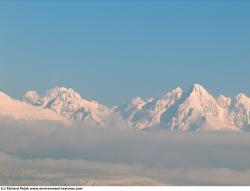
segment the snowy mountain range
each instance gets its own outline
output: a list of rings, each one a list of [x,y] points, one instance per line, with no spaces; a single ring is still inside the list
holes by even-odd
[[[211,130],[247,130],[250,126],[250,98],[241,93],[234,98],[227,98],[222,95],[216,99],[203,87],[196,83],[189,91],[185,92],[179,87],[167,93],[158,99],[153,99],[148,101],[144,101],[139,98],[135,99],[128,103],[118,108],[117,110],[134,128],[139,129],[164,128],[173,131],[188,131]]]
[[[82,97],[71,88],[68,89],[63,87],[56,87],[47,91],[44,95],[40,96],[34,91],[29,91],[23,96],[22,100],[25,102],[38,107],[52,110],[59,115],[63,116],[69,120],[85,120],[90,119],[96,122],[97,124],[102,125],[102,124],[108,116],[112,114],[113,110],[106,107],[106,106],[102,105],[95,101],[89,101],[85,99],[81,98]]]
[[[3,93],[0,93],[0,115],[12,117],[16,119],[35,120],[51,120],[66,123],[70,123],[73,121],[91,121],[102,127],[104,127],[108,120],[114,116],[119,116],[125,121],[128,126],[137,130],[144,130],[165,129],[171,131],[199,131],[222,130],[233,130],[237,131],[244,130],[250,130],[250,98],[241,93],[233,98],[227,97],[222,95],[217,98],[213,97],[202,85],[195,84],[187,92],[178,87],[159,98],[152,98],[147,100],[137,97],[125,104],[111,108],[109,108],[95,101],[90,101],[83,98],[76,92],[70,88],[56,87],[49,90],[44,94],[40,95],[34,91],[28,91],[21,100],[15,100]]]

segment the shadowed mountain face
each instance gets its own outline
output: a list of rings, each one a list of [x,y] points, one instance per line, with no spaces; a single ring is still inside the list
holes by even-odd
[[[20,109],[18,116],[25,116],[32,119],[38,117],[33,117],[34,110],[42,110],[44,113],[51,112],[58,117],[52,117],[60,121],[59,118],[70,121],[79,121],[83,122],[90,121],[95,124],[104,127],[112,120],[117,117],[129,126],[137,130],[143,130],[166,129],[172,131],[189,131],[212,130],[248,130],[250,126],[250,98],[241,93],[233,98],[228,98],[222,95],[217,98],[213,97],[205,88],[198,84],[194,84],[189,91],[184,91],[179,87],[165,94],[159,98],[153,98],[145,100],[139,97],[133,99],[127,103],[120,106],[109,108],[95,101],[90,101],[83,98],[71,88],[58,87],[50,89],[44,95],[39,95],[34,91],[29,91],[23,96],[22,101],[13,100],[2,92],[0,98],[1,109],[0,115],[15,116],[15,111],[10,109],[16,105],[25,105],[24,108],[29,107],[29,109],[24,109],[27,114],[20,114],[23,109]],[[51,114],[42,116],[53,116]]]

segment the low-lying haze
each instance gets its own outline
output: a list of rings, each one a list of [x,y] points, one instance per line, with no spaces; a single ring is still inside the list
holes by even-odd
[[[37,122],[17,121],[7,118],[1,118],[0,131],[0,184],[23,185],[38,184],[45,185],[159,185],[249,185],[250,173],[250,156],[249,152],[250,146],[250,134],[246,133],[226,132],[172,133],[166,131],[146,132],[138,132],[123,128],[118,128],[111,123],[109,127],[101,128],[88,126],[79,123],[71,127],[65,127],[61,124],[43,121]]]

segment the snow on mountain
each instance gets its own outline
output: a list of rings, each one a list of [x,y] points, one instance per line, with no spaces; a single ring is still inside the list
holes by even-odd
[[[220,109],[219,109],[216,101],[212,95],[208,93],[208,91],[200,85],[196,84],[193,87],[192,91],[187,96],[186,100],[182,103],[178,109],[177,115],[174,119],[173,124],[171,124],[171,128],[178,128],[182,130],[190,129],[193,130],[199,130],[196,128],[200,128],[203,122],[205,122],[208,118],[206,117],[218,117],[220,113]]]
[[[220,107],[224,108],[228,108],[231,104],[232,99],[229,97],[225,97],[224,95],[220,95],[217,99],[217,103],[218,103]]]
[[[144,129],[153,127],[159,125],[161,117],[162,114],[167,111],[169,107],[176,103],[177,100],[181,97],[183,92],[181,88],[178,87],[170,92],[166,93],[164,96],[159,99],[149,99],[148,101],[144,101],[138,98],[134,99],[130,102],[118,108],[116,111],[120,113],[128,122],[132,126],[137,129]],[[136,100],[137,102],[134,101]]]
[[[3,117],[8,117],[13,118],[19,120],[45,120],[61,122],[68,125],[69,121],[65,118],[62,116],[58,115],[52,111],[51,110],[33,106],[24,102],[17,100],[13,99],[7,95],[1,92],[0,93],[0,116]]]
[[[56,87],[47,91],[44,95],[40,96],[34,91],[28,91],[23,97],[23,101],[24,101],[33,105],[39,106],[45,108],[50,109],[56,113],[65,117],[71,120],[83,120],[90,119],[94,120],[97,124],[102,125],[108,117],[112,113],[112,109],[107,108],[106,106],[102,105],[95,101],[89,101],[84,99],[76,92],[70,88],[68,89],[64,87]]]
[[[250,129],[250,98],[249,98],[245,95],[241,93],[240,92],[232,101],[232,105],[231,103],[229,110],[230,108],[230,114],[234,121],[235,126],[238,128]]]
[[[56,87],[49,90],[43,95],[39,95],[36,91],[29,91],[23,96],[22,101],[14,100],[5,94],[0,92],[0,115],[5,116],[14,116],[15,118],[30,119],[70,120],[68,121],[79,120],[85,122],[90,121],[101,126],[116,122],[116,126],[119,126],[118,122],[122,120],[124,126],[130,126],[137,130],[155,129],[159,128],[174,131],[191,131],[214,130],[250,130],[250,98],[241,93],[233,98],[227,97],[222,95],[215,99],[202,85],[196,84],[188,91],[184,91],[179,87],[165,94],[159,98],[152,98],[144,100],[138,96],[125,104],[111,108],[111,109],[95,101],[91,101],[84,99],[76,92],[72,88]]]
[[[232,130],[232,125],[228,121],[226,114],[227,113],[224,109],[220,107],[216,100],[205,88],[198,84],[195,84],[190,91],[183,96],[183,102],[176,107],[176,111],[172,111],[172,115],[168,113],[162,117],[162,127],[166,126],[172,130],[189,131],[196,131],[206,129],[224,129],[231,128]],[[166,115],[166,119],[164,118]]]
[[[236,130],[249,128],[250,120],[250,105],[249,98],[242,94],[239,95],[232,99],[221,95],[216,99],[202,86],[198,84],[194,84],[188,92],[184,92],[181,88],[177,88],[158,99],[154,99],[148,102],[139,101],[142,103],[140,108],[135,107],[131,107],[133,101],[129,103],[117,108],[116,112],[119,112],[128,122],[132,126],[137,129],[162,128],[174,131],[189,131],[212,130]]]

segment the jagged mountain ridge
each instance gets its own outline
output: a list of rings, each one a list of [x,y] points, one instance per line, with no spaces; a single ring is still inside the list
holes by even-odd
[[[189,131],[212,130],[250,130],[250,98],[241,93],[234,97],[235,98],[226,97],[222,95],[217,98],[213,97],[204,87],[196,83],[189,91],[184,91],[179,87],[165,94],[159,98],[151,98],[147,100],[137,97],[125,104],[111,108],[109,108],[95,101],[90,101],[81,97],[77,92],[70,88],[60,87],[56,87],[49,90],[44,94],[40,95],[34,91],[28,91],[19,102],[32,105],[32,108],[43,109],[51,111],[64,118],[70,121],[79,120],[83,121],[91,119],[99,125],[104,127],[106,121],[113,116],[119,116],[131,127],[137,130],[156,129],[166,129],[172,131]]]
[[[144,103],[142,107],[135,107],[131,109],[131,105],[137,105],[136,103],[130,102],[122,106],[117,108],[116,112],[123,114],[126,113],[126,119],[130,125],[137,129],[149,129],[156,128],[167,129],[173,131],[188,131],[211,130],[232,130],[249,129],[250,119],[250,98],[241,93],[233,98],[228,98],[222,95],[216,99],[202,86],[195,83],[189,91],[185,92],[179,87],[164,95],[163,97],[149,101],[140,100],[141,103]]]
[[[29,91],[23,96],[22,100],[33,105],[42,107],[47,108],[52,110],[58,114],[63,116],[71,120],[83,120],[91,118],[93,120],[98,124],[101,125],[105,120],[112,112],[112,110],[101,104],[95,101],[89,101],[85,99],[81,98],[80,94],[79,94],[70,88],[68,89],[64,87],[56,87],[48,90],[45,94],[40,96],[37,92],[33,91]]]

